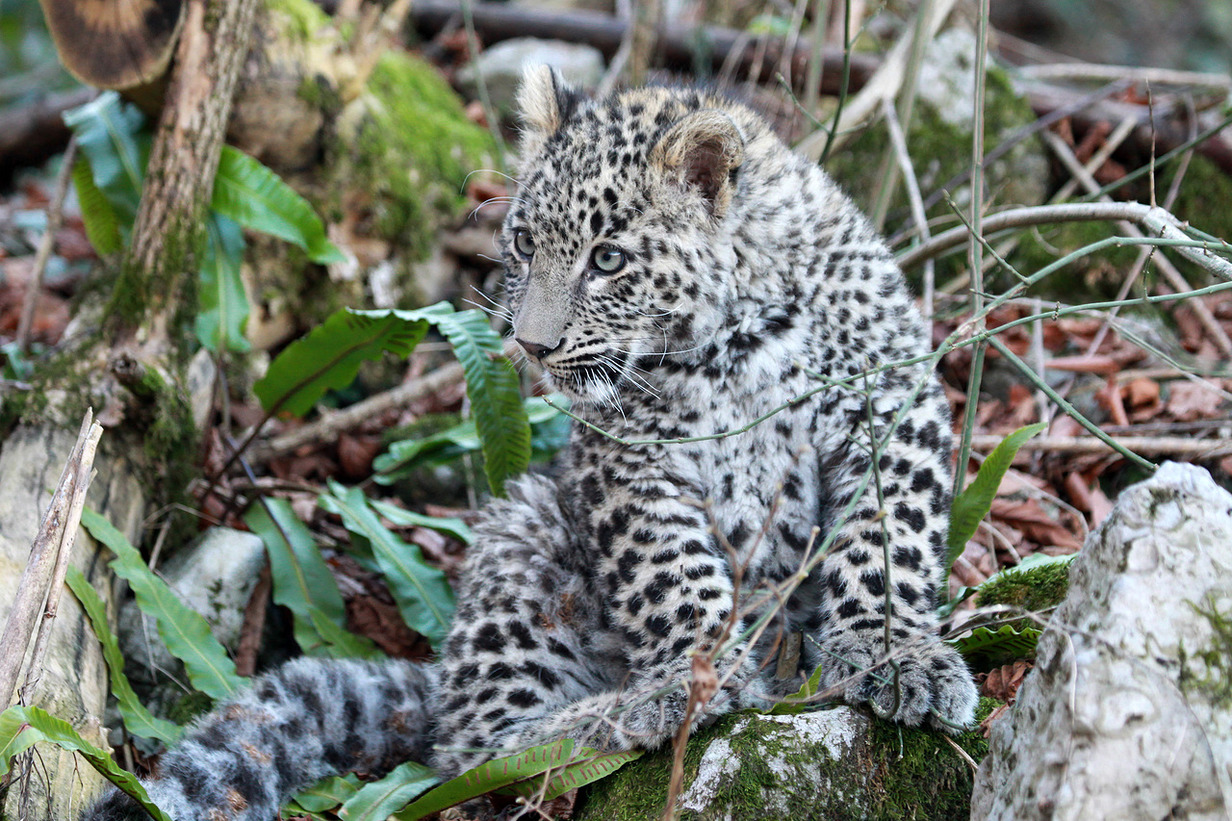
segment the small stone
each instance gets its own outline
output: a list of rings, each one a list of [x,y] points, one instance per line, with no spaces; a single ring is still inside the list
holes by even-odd
[[[255,534],[217,526],[207,531],[192,545],[177,553],[158,569],[159,574],[188,607],[198,613],[207,621],[215,638],[233,652],[239,640],[245,607],[260,574],[265,558],[263,542]],[[167,650],[158,633],[153,617],[143,615],[134,601],[129,601],[121,609],[117,631],[129,675],[136,684],[167,680],[159,671],[177,671],[183,667]]]

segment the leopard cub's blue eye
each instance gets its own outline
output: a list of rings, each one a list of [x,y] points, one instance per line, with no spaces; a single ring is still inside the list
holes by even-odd
[[[594,270],[604,274],[611,274],[617,272],[623,268],[626,262],[626,258],[623,252],[611,246],[598,246],[592,253],[591,265]]]
[[[527,259],[533,256],[535,249],[535,242],[530,232],[525,229],[517,229],[514,234],[514,247],[518,254]]]

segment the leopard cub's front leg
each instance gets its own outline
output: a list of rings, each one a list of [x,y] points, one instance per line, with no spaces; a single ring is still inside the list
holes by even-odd
[[[833,524],[840,532],[822,566],[824,625],[814,651],[823,671],[821,684],[852,704],[871,701],[877,713],[910,726],[926,723],[949,731],[971,724],[978,698],[974,683],[961,654],[937,635],[936,592],[943,580],[950,497],[948,409],[939,385],[931,380],[894,429],[896,411],[907,405],[912,383],[909,378],[929,378],[909,371],[883,381],[874,395],[873,406],[886,409],[873,417],[872,428],[883,445],[873,478],[861,493],[857,490],[870,466],[868,423],[850,431],[845,444],[826,461],[843,465],[828,479],[836,512],[860,494],[852,515]]]

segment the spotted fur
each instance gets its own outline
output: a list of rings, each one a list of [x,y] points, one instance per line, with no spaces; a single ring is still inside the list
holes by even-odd
[[[907,725],[970,723],[977,695],[961,657],[937,637],[935,610],[948,524],[951,428],[942,389],[926,364],[903,364],[929,351],[928,336],[886,246],[863,216],[820,169],[788,150],[755,113],[727,99],[692,90],[647,87],[592,102],[544,70],[529,74],[520,97],[525,123],[521,180],[501,238],[515,335],[588,424],[576,426],[556,479],[531,475],[510,483],[508,498],[488,504],[460,580],[456,620],[443,648],[437,685],[392,664],[389,675],[422,695],[431,718],[405,736],[397,749],[430,758],[447,778],[499,752],[565,736],[599,748],[659,747],[685,719],[692,657],[712,655],[722,687],[695,715],[698,725],[740,706],[763,705],[784,685],[773,680],[775,641],[788,630],[805,635],[797,677],[821,666],[823,684],[848,703],[874,702],[879,711]],[[190,775],[215,811],[229,788],[250,781],[243,766],[206,774],[207,763]],[[348,712],[358,685],[335,674],[333,686],[299,702]],[[209,747],[229,734],[225,707],[188,743]],[[293,782],[274,755],[262,791],[285,792]],[[751,648],[745,629],[769,612],[771,626]],[[267,820],[272,803],[218,817]],[[784,603],[765,593],[794,581],[800,582]],[[821,548],[825,558],[800,580],[807,558]]]

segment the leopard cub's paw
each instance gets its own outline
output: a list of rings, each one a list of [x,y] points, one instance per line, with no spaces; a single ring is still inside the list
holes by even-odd
[[[957,732],[955,725],[966,728],[973,723],[978,694],[970,672],[960,654],[936,635],[922,633],[895,646],[892,655],[898,666],[898,689],[894,687],[895,669],[886,659],[883,634],[880,630],[835,632],[821,640],[823,651],[821,686],[849,704],[857,705],[871,701],[879,714],[908,726],[927,724],[951,732]]]

